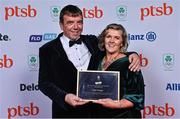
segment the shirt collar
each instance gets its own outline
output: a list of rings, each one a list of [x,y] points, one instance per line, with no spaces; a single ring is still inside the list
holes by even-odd
[[[64,46],[69,47],[69,43],[70,39],[64,35],[63,34],[61,38],[60,36],[60,39],[63,45],[66,45]]]

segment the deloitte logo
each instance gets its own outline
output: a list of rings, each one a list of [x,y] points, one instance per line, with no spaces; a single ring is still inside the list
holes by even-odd
[[[116,12],[117,16],[119,19],[120,20],[126,20],[127,16],[127,6],[121,5],[120,5],[116,7]]]
[[[2,35],[0,32],[0,41],[11,41],[11,40],[8,35]]]

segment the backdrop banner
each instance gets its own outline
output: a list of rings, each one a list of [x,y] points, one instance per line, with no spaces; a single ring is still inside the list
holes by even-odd
[[[113,23],[120,23],[125,27],[128,33],[128,38],[130,43],[128,51],[135,51],[139,53],[145,84],[145,109],[141,111],[144,118],[180,118],[180,103],[176,100],[180,99],[180,72],[180,63],[177,61],[180,61],[180,35],[180,0],[158,0],[154,1],[140,0],[90,0],[86,1],[76,0],[24,0],[0,0],[0,118],[51,118],[51,100],[39,91],[38,84],[39,56],[39,47],[57,37],[57,36],[61,31],[59,24],[59,14],[61,9],[66,5],[71,4],[79,6],[83,10],[84,24],[83,34],[92,34],[99,35],[106,25]]]

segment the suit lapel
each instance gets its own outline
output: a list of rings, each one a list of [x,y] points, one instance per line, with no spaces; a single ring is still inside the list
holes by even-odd
[[[91,54],[91,56],[89,64],[87,69],[90,69],[88,70],[93,69],[94,69],[93,66],[94,68],[95,58],[96,60],[95,56],[95,52],[96,54],[95,48],[92,47],[94,47],[92,42],[89,41],[92,40],[87,38],[89,37],[81,36],[82,40],[88,49]],[[98,44],[93,44],[96,45]]]
[[[60,40],[61,35],[62,37],[62,32],[55,40],[54,47],[52,48],[56,51],[54,52],[57,52],[58,56],[61,60],[62,61],[65,63],[66,63],[72,67],[76,69],[72,62],[69,60],[67,55],[64,49]]]
[[[72,67],[76,69],[76,68],[70,60],[69,60],[67,55],[63,47],[61,41],[60,43],[60,38],[63,34],[61,33],[55,40],[54,47],[53,49],[57,52],[58,56],[61,60],[62,61],[68,64]],[[90,62],[88,68],[88,69],[92,69],[91,68],[93,65],[95,58],[95,54],[96,52],[94,48],[93,49],[93,44],[89,41],[92,40],[87,38],[89,37],[86,37],[82,35],[81,35],[80,39],[81,38],[83,42],[86,46],[91,54]]]
[[[90,41],[88,40],[91,40],[85,37],[86,36],[81,35],[81,38],[83,42],[86,46],[91,54],[93,55],[94,53],[93,47]]]

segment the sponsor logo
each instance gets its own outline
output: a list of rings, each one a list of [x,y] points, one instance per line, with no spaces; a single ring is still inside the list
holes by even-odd
[[[8,115],[8,119],[15,118],[19,118],[17,117],[21,118],[26,117],[27,119],[28,116],[32,116],[30,117],[38,115],[40,110],[38,106],[37,106],[32,102],[27,106],[22,106],[18,105],[17,107],[9,107],[7,110]]]
[[[8,35],[2,35],[0,32],[0,41],[11,41],[11,40]]]
[[[165,68],[165,70],[170,71],[172,71],[172,69],[174,65],[174,54],[168,53],[164,54],[163,55],[163,65]]]
[[[142,67],[146,67],[147,66],[149,62],[147,58],[145,56],[144,58],[142,54],[139,54],[140,60],[140,64]]]
[[[155,105],[145,106],[144,110],[143,111],[143,118],[146,118],[148,116],[153,116],[151,115],[155,116],[160,117],[158,116],[163,117],[167,117],[172,118],[175,114],[175,109],[172,105],[171,107],[168,103],[164,103],[166,104],[162,106]]]
[[[31,35],[29,38],[29,42],[41,42],[43,40],[48,40],[46,41],[51,40],[52,40],[56,38],[57,36],[57,34],[55,33],[46,33],[43,35]]]
[[[172,14],[173,12],[173,7],[172,6],[168,6],[167,3],[163,3],[163,5],[162,6],[158,6],[157,8],[157,6],[153,6],[153,5],[149,7],[143,8],[140,9],[140,20],[142,20],[142,21],[149,16],[153,17],[160,16],[165,16],[166,15],[167,16]]]
[[[155,32],[149,31],[151,32],[146,33],[146,39],[151,42],[155,40],[156,39],[156,35]]]
[[[43,40],[52,40],[56,38],[57,36],[57,34],[53,33],[45,33],[43,36]]]
[[[102,9],[101,9],[96,6],[92,9],[83,8],[82,10],[84,19],[85,18],[98,18],[96,19],[102,18],[104,14]]]
[[[180,91],[180,83],[167,83],[166,90],[171,91]]]
[[[102,18],[104,14],[103,10],[97,7],[97,6],[93,6],[95,7],[91,9],[83,8],[82,7],[83,17],[85,18],[94,19],[92,18],[98,19]],[[50,13],[53,20],[53,22],[58,22],[59,20],[59,16],[61,9],[61,7],[59,6],[51,6],[50,9]]]
[[[21,84],[20,85],[20,91],[38,91],[39,89],[38,84],[36,84],[32,83],[31,85]]]
[[[0,68],[11,68],[13,66],[13,62],[12,58],[9,58],[5,53],[1,59],[0,57]]]
[[[116,7],[116,12],[117,16],[119,19],[120,20],[126,20],[127,16],[127,6],[121,5],[120,5]]]
[[[10,18],[14,16],[19,17],[25,17],[23,18],[28,17],[34,18],[35,16],[36,18],[37,12],[37,11],[34,7],[33,9],[31,5],[28,5],[27,8],[21,8],[17,6],[13,7],[5,7],[5,20],[9,20]]]
[[[32,55],[34,54],[28,56],[28,66],[30,70],[37,70],[38,68],[38,55]]]
[[[50,9],[50,13],[52,18],[54,22],[58,22],[59,21],[59,17],[60,11],[61,10],[60,6],[51,6]]]
[[[139,41],[146,40],[152,42],[156,40],[157,36],[155,32],[149,31],[151,32],[147,32],[146,34],[128,34],[128,39],[131,40],[135,40]]]
[[[31,35],[29,39],[29,42],[41,42],[42,40],[42,35]]]

